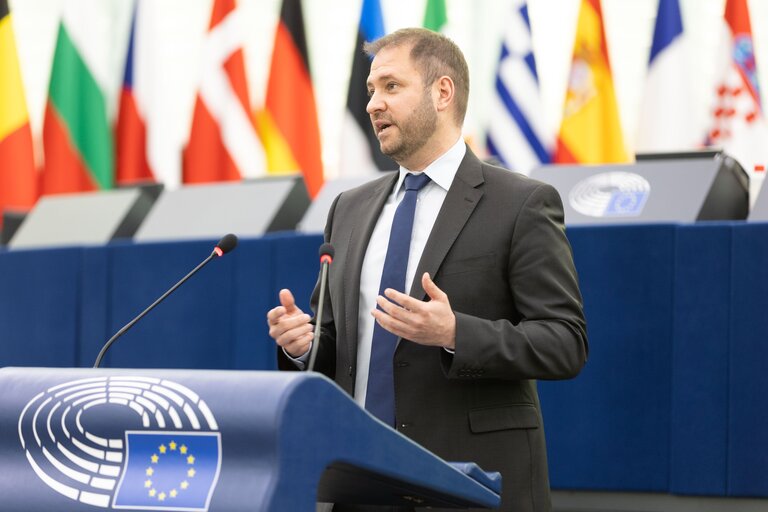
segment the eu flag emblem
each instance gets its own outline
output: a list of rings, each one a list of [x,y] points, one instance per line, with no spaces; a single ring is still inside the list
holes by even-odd
[[[216,432],[166,432],[126,431],[126,462],[114,499],[113,508],[118,509],[126,508],[150,510],[175,510],[206,511],[217,482],[221,463],[221,451],[220,434]]]
[[[609,203],[605,209],[604,216],[636,216],[641,214],[650,191],[638,190],[633,190],[629,191],[617,190],[611,196]]]

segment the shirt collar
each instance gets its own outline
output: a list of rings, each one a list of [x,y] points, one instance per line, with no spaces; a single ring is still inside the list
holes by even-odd
[[[466,146],[462,137],[460,136],[455,144],[447,151],[425,168],[424,171],[430,178],[435,183],[447,192],[453,181],[460,165],[466,153]],[[400,190],[407,174],[413,172],[401,166],[400,165],[398,181],[394,190],[395,194]]]

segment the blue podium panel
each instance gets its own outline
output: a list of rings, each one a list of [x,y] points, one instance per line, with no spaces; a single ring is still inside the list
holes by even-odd
[[[675,226],[670,225],[568,228],[567,233],[572,246],[584,300],[590,349],[588,361],[578,378],[570,381],[540,382],[539,387],[547,436],[551,484],[555,488],[665,492],[669,486],[669,444],[672,344],[672,299]]]
[[[82,267],[84,271],[80,274],[79,315],[80,330],[77,357],[77,366],[84,367],[91,367],[103,345],[111,336],[115,332],[110,332],[108,321],[110,310],[110,262],[109,252],[106,247],[84,247],[82,251]]]
[[[204,368],[224,369],[232,366],[235,310],[234,301],[235,260],[239,254],[235,251],[211,262],[126,333],[112,348],[105,358],[105,367]],[[142,244],[108,247],[110,262],[109,317],[110,333],[116,332],[125,324],[142,311],[211,253],[216,241],[152,244]]]
[[[768,496],[768,258],[768,223],[733,226],[733,245],[731,319],[730,372],[729,458],[728,469],[728,494],[735,496]]]
[[[235,252],[228,256],[234,257],[234,306],[236,314],[234,329],[233,359],[231,369],[269,370],[276,368],[275,344],[268,334],[266,319],[266,313],[277,304],[276,294],[273,293],[275,278],[274,274],[273,251],[274,243],[269,239],[262,238],[258,239],[241,240]]]
[[[728,415],[728,363],[730,312],[723,304],[723,298],[731,295],[731,225],[719,224],[702,224],[678,227],[675,249],[673,374],[672,379],[671,471],[670,491],[674,493],[700,495],[725,495],[727,479]]]
[[[78,331],[78,310],[80,294],[81,249],[74,248],[30,251],[16,251],[3,253],[0,259],[0,337],[0,366],[20,365],[74,366],[76,362]]]
[[[499,505],[500,476],[483,473],[473,464],[449,465],[388,427],[357,406],[341,389],[320,374],[234,371],[0,368],[0,491],[3,512],[134,510],[314,512],[316,498],[373,504],[463,507],[491,507]],[[346,483],[335,477],[346,472],[352,476]]]

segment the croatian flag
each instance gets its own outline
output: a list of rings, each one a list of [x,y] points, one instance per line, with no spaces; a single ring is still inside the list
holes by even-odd
[[[750,190],[751,200],[755,199],[765,174],[765,167],[768,163],[768,126],[762,110],[758,81],[758,73],[750,22],[747,0],[727,0],[724,21],[721,26],[721,42],[716,60],[718,79],[716,83],[714,103],[711,110],[711,122],[707,140],[708,145],[720,147],[736,159],[750,176]]]

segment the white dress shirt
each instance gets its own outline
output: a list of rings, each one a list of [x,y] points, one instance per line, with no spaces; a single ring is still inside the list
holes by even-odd
[[[369,242],[361,271],[359,302],[357,366],[354,399],[361,407],[365,406],[373,332],[375,320],[370,312],[375,308],[394,215],[397,208],[405,194],[403,184],[405,177],[410,171],[401,166],[399,179],[383,208]],[[460,136],[458,141],[444,154],[423,170],[432,180],[420,190],[418,194],[406,274],[405,293],[409,292],[413,281],[415,272],[436,219],[466,151],[464,140]]]

